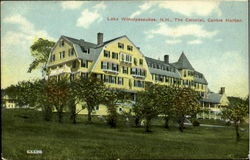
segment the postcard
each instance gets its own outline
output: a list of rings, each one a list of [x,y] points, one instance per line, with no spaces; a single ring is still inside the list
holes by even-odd
[[[249,98],[248,21],[248,2],[244,0],[240,1],[186,1],[182,0],[174,1],[165,1],[1,1],[1,73],[2,159],[8,160],[33,159],[59,160],[102,159],[237,159],[249,158]]]

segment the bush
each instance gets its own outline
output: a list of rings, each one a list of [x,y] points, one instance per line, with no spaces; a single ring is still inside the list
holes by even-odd
[[[193,126],[200,126],[200,123],[196,120],[195,120],[192,122]]]

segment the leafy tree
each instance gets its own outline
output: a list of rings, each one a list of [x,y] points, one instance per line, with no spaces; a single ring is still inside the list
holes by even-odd
[[[135,114],[141,117],[141,118],[145,118],[146,122],[145,126],[145,130],[146,132],[150,132],[150,128],[151,122],[152,119],[158,116],[159,113],[157,105],[157,89],[156,85],[152,84],[148,84],[143,92],[139,92],[137,95],[137,99],[135,104],[134,106],[134,110]]]
[[[88,111],[88,122],[91,122],[92,116],[91,117],[92,111],[93,111],[95,106],[97,106],[103,102],[103,95],[106,91],[106,88],[103,82],[94,76],[93,75],[89,75],[89,77],[76,80],[76,98],[82,101],[86,102],[86,107]]]
[[[57,111],[58,115],[58,120],[61,124],[63,116],[63,111],[69,99],[70,94],[69,93],[69,81],[68,83],[67,79],[61,79],[60,81],[56,81],[52,80],[48,82],[48,99],[50,104],[54,104],[53,105]]]
[[[118,114],[117,111],[118,103],[124,102],[125,96],[124,92],[114,89],[107,89],[107,90],[104,95],[103,93],[104,99],[103,103],[107,106],[108,113],[107,120],[107,121],[111,128],[115,128],[117,125]]]
[[[165,86],[158,85],[160,86],[157,86],[156,91],[158,96],[156,98],[156,104],[159,108],[160,112],[164,117],[165,122],[164,126],[165,128],[169,128],[169,121],[170,117],[174,114],[173,103],[177,92],[177,88]]]
[[[30,65],[28,71],[30,73],[35,69],[40,66],[43,66],[48,60],[50,52],[52,48],[55,44],[55,42],[47,40],[47,39],[40,38],[34,42],[31,46],[30,48],[31,50],[31,54],[34,58],[33,62]]]
[[[177,94],[173,102],[174,110],[175,115],[179,124],[179,129],[182,133],[183,131],[185,118],[187,115],[192,116],[197,114],[200,110],[199,96],[198,95],[195,91],[190,88],[180,88],[179,90],[178,88]]]
[[[69,93],[68,91],[69,96],[68,105],[70,112],[71,115],[70,118],[71,119],[73,124],[76,124],[76,120],[78,113],[79,113],[84,109],[85,109],[84,105],[80,110],[77,110],[77,103],[78,105],[81,101],[77,95],[79,94],[79,90],[78,86],[81,84],[77,84],[81,82],[84,83],[81,81],[77,81],[73,80],[73,82],[72,80],[69,86]]]
[[[244,121],[244,119],[248,114],[248,104],[245,102],[248,100],[244,100],[239,98],[232,98],[231,97],[229,106],[224,108],[222,112],[222,115],[223,119],[227,119],[234,122],[236,137],[237,142],[239,139],[240,141],[239,127],[239,123]]]

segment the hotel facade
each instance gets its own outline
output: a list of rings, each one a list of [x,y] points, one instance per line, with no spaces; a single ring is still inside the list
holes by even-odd
[[[144,90],[145,84],[148,82],[163,85],[179,87],[189,87],[195,90],[202,97],[201,102],[203,107],[209,108],[209,115],[203,113],[200,117],[205,118],[217,118],[217,110],[212,109],[219,109],[219,113],[221,107],[229,105],[225,93],[225,88],[222,88],[223,92],[216,94],[208,90],[208,83],[204,75],[194,69],[183,52],[181,54],[178,61],[173,63],[169,63],[169,55],[164,55],[164,59],[163,61],[144,56],[139,47],[137,47],[126,35],[106,41],[103,41],[103,33],[97,33],[97,42],[96,44],[88,42],[82,39],[77,39],[65,36],[61,36],[51,51],[46,67],[49,79],[55,79],[59,80],[65,76],[71,79],[85,77],[91,74],[102,80],[107,87],[121,90],[129,94],[135,99],[136,95],[136,92]],[[105,105],[96,106],[93,114],[100,115],[106,115],[107,113]],[[131,105],[126,105],[124,104],[118,108],[118,112],[127,111],[131,109]],[[88,114],[86,109],[79,112],[83,114]],[[81,103],[77,108],[81,108]],[[212,113],[215,111],[216,115]]]

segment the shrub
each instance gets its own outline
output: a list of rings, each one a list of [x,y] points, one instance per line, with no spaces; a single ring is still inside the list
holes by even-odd
[[[200,126],[200,123],[196,120],[195,120],[192,122],[193,126]]]

